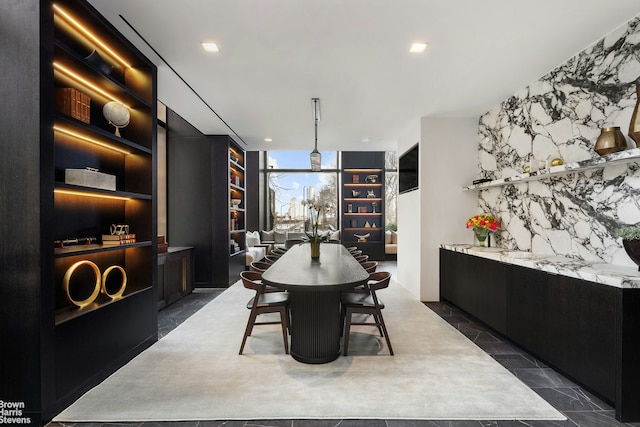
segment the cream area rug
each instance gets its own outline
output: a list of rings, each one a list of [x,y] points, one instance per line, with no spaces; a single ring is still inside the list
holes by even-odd
[[[390,356],[385,343],[372,326],[353,326],[348,354],[328,364],[314,365],[300,363],[285,354],[279,326],[256,326],[241,356],[238,352],[249,312],[245,305],[253,294],[238,282],[171,332],[58,415],[53,421],[64,422],[289,419],[364,419],[521,420],[565,420],[564,416],[464,336],[395,283],[378,293],[387,306],[383,312],[395,354]]]

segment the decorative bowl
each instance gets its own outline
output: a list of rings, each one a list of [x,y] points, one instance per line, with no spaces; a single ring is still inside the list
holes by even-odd
[[[238,208],[240,204],[243,201],[240,199],[231,199],[232,206],[235,208]]]

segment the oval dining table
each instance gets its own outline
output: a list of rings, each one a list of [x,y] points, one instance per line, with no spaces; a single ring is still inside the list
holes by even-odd
[[[360,264],[342,244],[322,243],[318,260],[311,260],[310,243],[294,245],[270,267],[262,275],[263,283],[287,290],[290,296],[291,323],[290,327],[291,341],[290,355],[299,362],[314,364],[329,363],[340,356],[340,338],[342,329],[340,304],[342,291],[353,288],[365,282],[369,275]]]

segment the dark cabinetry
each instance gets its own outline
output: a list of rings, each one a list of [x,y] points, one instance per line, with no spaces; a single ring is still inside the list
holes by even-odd
[[[2,319],[3,364],[12,368],[0,373],[0,398],[5,401],[25,402],[24,415],[36,424],[49,419],[157,339],[156,280],[156,138],[156,67],[83,0],[59,0],[0,5],[3,23],[13,22],[10,38],[1,50],[10,84],[2,86],[21,88],[3,98],[18,114],[10,114],[2,126],[7,135],[1,179],[10,198],[2,197],[2,217],[6,233],[2,233],[2,296],[0,300]],[[130,118],[118,135],[102,110],[108,103]],[[127,225],[130,237],[109,244],[103,236],[111,234],[112,224]],[[72,169],[81,177],[72,181],[68,175]],[[28,249],[20,242],[29,241]]]
[[[348,246],[356,246],[369,256],[370,260],[384,260],[385,204],[385,177],[384,172],[385,152],[342,152],[342,234],[341,238],[343,243]]]
[[[231,137],[224,135],[204,135],[168,108],[167,116],[168,138],[168,239],[172,246],[194,246],[194,287],[226,287],[238,280],[240,271],[245,268],[245,152]],[[240,202],[236,205],[232,204],[235,200]]]
[[[441,249],[440,280],[441,296],[491,326],[530,352],[615,405],[617,418],[624,421],[640,421],[640,408],[636,405],[640,398],[640,362],[638,336],[640,332],[640,290],[619,288],[486,259]],[[494,313],[481,308],[490,301],[481,302],[484,294],[495,300]],[[505,332],[496,326],[496,319],[505,319]]]
[[[193,248],[187,247],[170,247],[166,253],[158,254],[158,309],[161,309],[175,302],[193,290],[193,258],[192,256]]]
[[[441,288],[441,294],[444,299],[453,302],[465,311],[482,320],[490,326],[501,333],[506,333],[506,272],[501,263],[472,256],[444,250],[441,255],[441,273],[445,275],[441,279],[442,284],[447,282],[448,286]]]

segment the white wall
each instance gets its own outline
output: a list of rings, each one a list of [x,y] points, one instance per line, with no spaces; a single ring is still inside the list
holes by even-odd
[[[472,233],[465,228],[466,220],[478,212],[477,193],[462,191],[462,187],[471,184],[477,173],[477,135],[478,123],[476,118],[430,118],[426,117],[421,119],[420,149],[419,189],[399,196],[398,201],[398,282],[420,301],[439,301],[439,247],[441,243],[473,243]],[[398,153],[402,154],[416,142],[408,140],[398,144]]]

